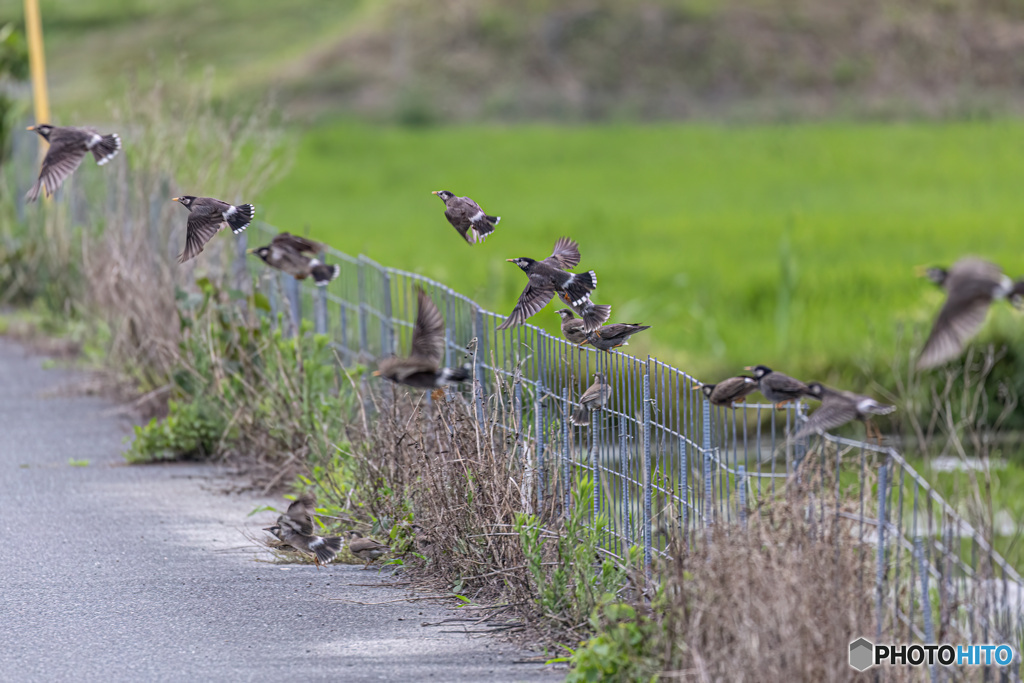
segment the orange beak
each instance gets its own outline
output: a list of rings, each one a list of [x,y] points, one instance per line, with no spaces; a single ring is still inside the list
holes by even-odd
[[[703,388],[703,385],[699,384],[696,384],[692,386],[691,389],[693,391],[699,390]]]
[[[175,197],[170,200],[172,201],[180,201],[180,197]]]
[[[32,131],[36,130],[36,126],[33,125],[26,128],[27,131]]]

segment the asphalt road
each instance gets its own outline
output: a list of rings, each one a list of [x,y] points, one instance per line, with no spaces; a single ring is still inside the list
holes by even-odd
[[[412,594],[400,588],[352,585],[383,583],[387,578],[357,566],[333,565],[319,572],[313,566],[260,563],[241,531],[256,531],[274,518],[269,512],[247,517],[254,508],[269,501],[246,495],[223,493],[225,472],[198,465],[125,466],[120,456],[129,425],[110,403],[69,390],[83,377],[67,370],[42,368],[43,360],[0,338],[0,681],[49,681],[554,681],[563,677],[536,664],[514,663],[527,655],[492,637],[471,637],[424,625],[452,614],[430,601],[394,602]],[[69,459],[90,461],[87,466],[71,466]]]

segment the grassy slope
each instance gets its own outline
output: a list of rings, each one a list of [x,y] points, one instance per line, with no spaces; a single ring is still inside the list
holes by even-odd
[[[547,255],[556,237],[566,233],[581,242],[582,267],[596,269],[601,279],[595,301],[614,304],[613,319],[655,325],[630,348],[635,353],[652,353],[710,377],[759,361],[802,374],[822,374],[866,360],[887,367],[900,322],[930,320],[942,294],[914,276],[914,264],[945,263],[968,251],[997,259],[1011,272],[1024,272],[1021,244],[1024,124],[886,125],[837,125],[727,128],[705,125],[563,128],[545,126],[402,129],[339,123],[311,129],[302,141],[293,172],[283,183],[259,199],[267,220],[283,229],[304,229],[349,253],[363,252],[385,264],[421,272],[452,285],[493,310],[508,313],[526,280],[507,257]],[[442,188],[471,196],[504,219],[491,240],[474,249],[461,242],[442,216],[443,206],[430,192]],[[534,318],[550,330],[557,330],[553,305]],[[1013,312],[999,311],[999,326],[1013,330]],[[784,272],[793,283],[787,296]]]

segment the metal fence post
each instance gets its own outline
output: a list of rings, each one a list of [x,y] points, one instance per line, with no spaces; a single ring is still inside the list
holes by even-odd
[[[300,331],[301,320],[302,316],[301,311],[301,300],[298,281],[292,275],[284,274],[283,281],[285,294],[288,300],[290,310],[291,334],[298,335]]]
[[[346,353],[346,362],[349,358],[349,353],[351,350],[349,346],[347,306],[345,302],[339,303],[339,320],[341,344]]]
[[[270,307],[271,321],[272,329],[277,329],[279,322],[280,305],[278,297],[279,294],[278,289],[279,278],[275,274],[271,274],[268,281],[268,287],[267,294]]]
[[[535,388],[535,402],[534,406],[535,418],[536,475],[537,503],[538,511],[542,511],[544,502],[544,458],[545,442],[543,414],[543,397],[544,391],[543,386],[539,381]]]
[[[648,579],[651,579],[652,563],[652,480],[651,453],[650,380],[650,365],[645,363],[643,379],[643,439],[644,461],[644,547],[645,567]]]
[[[390,273],[383,269],[381,273],[383,284],[383,307],[381,323],[381,354],[383,358],[395,354],[394,331],[394,324],[392,306],[391,281]]]
[[[928,568],[924,553],[922,540],[920,536],[915,534],[914,541],[915,553],[917,557],[921,583],[922,609],[924,624],[925,644],[934,644],[935,640],[928,583]],[[929,667],[930,679],[934,682],[936,673],[934,665]]]
[[[681,512],[682,516],[682,532],[684,547],[688,550],[689,495],[688,478],[688,451],[685,438],[679,437],[680,479],[680,496],[682,500],[682,508]]]
[[[704,525],[709,528],[713,521],[712,498],[713,494],[712,475],[712,456],[711,451],[712,447],[711,430],[711,409],[710,402],[705,398],[703,402],[703,448],[704,452],[703,463],[704,491]]]
[[[746,470],[743,465],[738,465],[737,474],[738,510],[738,516],[743,527],[746,527],[747,517]]]
[[[316,334],[328,334],[328,325],[327,294],[326,287],[316,287],[314,303],[314,327]]]
[[[360,256],[358,262],[357,277],[358,295],[359,351],[361,355],[368,353],[367,306],[366,278],[365,273],[366,265],[364,257]]]
[[[627,425],[626,418],[623,413],[619,419],[620,441],[620,475],[622,483],[621,510],[621,520],[623,532],[624,548],[627,553],[632,544],[631,522],[629,516],[630,507],[629,502],[628,462],[627,441]]]
[[[236,245],[236,254],[233,265],[233,271],[234,287],[237,291],[248,293],[250,290],[250,283],[248,267],[246,261],[247,255],[247,234],[243,232],[235,241]]]
[[[590,433],[591,444],[590,451],[591,470],[593,487],[593,519],[595,524],[600,511],[600,477],[598,456],[599,440],[598,428],[599,416],[599,410],[591,410]]]
[[[562,466],[563,472],[563,494],[564,498],[563,507],[563,514],[567,516],[569,513],[571,502],[571,467],[570,460],[571,456],[570,433],[570,413],[569,390],[567,386],[562,388],[562,426],[563,448]]]
[[[485,350],[485,335],[483,311],[477,306],[475,310],[473,330],[476,341],[474,353],[474,390],[477,418],[480,427],[484,430],[483,394],[485,390],[483,357]]]
[[[880,466],[878,485],[878,533],[876,567],[876,605],[877,615],[876,642],[881,640],[883,624],[883,614],[882,610],[883,600],[885,561],[885,552],[886,512],[888,476],[888,461]]]

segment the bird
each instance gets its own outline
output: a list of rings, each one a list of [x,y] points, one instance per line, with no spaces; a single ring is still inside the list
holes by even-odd
[[[782,410],[786,403],[801,399],[807,392],[807,384],[781,373],[776,372],[764,365],[748,366],[745,369],[754,373],[754,377],[758,382],[758,387],[762,394],[770,401],[776,404],[776,409]]]
[[[1005,298],[1019,309],[1024,301],[1024,279],[1015,282],[995,264],[975,257],[967,257],[959,260],[949,269],[934,267],[925,269],[922,274],[947,291],[947,298],[934,323],[928,338],[921,351],[916,365],[919,370],[931,369],[959,356],[967,343],[978,331],[984,323],[989,307],[993,301]]]
[[[468,367],[453,368],[441,367],[444,351],[444,320],[436,305],[422,288],[417,288],[418,310],[412,334],[411,352],[408,357],[390,357],[381,361],[374,375],[383,377],[397,383],[418,388],[439,389],[445,385],[467,381],[470,376]]]
[[[351,553],[366,562],[363,569],[367,569],[370,563],[387,553],[390,549],[388,545],[379,542],[372,539],[363,537],[361,533],[353,530],[348,532],[349,539],[348,543],[348,547]]]
[[[597,287],[597,278],[594,270],[583,273],[570,273],[566,271],[578,265],[581,257],[576,242],[567,237],[562,237],[557,240],[551,256],[541,261],[523,257],[505,260],[515,264],[527,274],[529,280],[510,316],[496,329],[504,329],[521,324],[544,307],[556,293],[583,319],[584,331],[592,331],[604,323],[610,317],[611,307],[607,305],[595,305],[590,300],[590,292]]]
[[[704,384],[698,383],[693,386],[691,390],[701,390],[712,405],[733,407],[735,403],[743,402],[746,396],[758,390],[758,381],[752,377],[742,375],[723,380],[716,384]]]
[[[812,382],[807,385],[807,395],[821,401],[821,405],[795,434],[792,439],[799,439],[812,433],[824,433],[855,420],[864,422],[867,430],[868,422],[873,415],[886,415],[896,411],[896,406],[883,404],[870,397],[846,391],[829,388],[818,382]]]
[[[440,198],[446,205],[445,215],[449,222],[469,244],[481,243],[493,232],[502,217],[487,215],[475,201],[468,197],[457,197],[451,191],[443,190],[431,193]]]
[[[587,335],[583,330],[584,325],[583,321],[575,317],[572,310],[568,309],[561,309],[555,312],[561,317],[561,331],[566,340],[572,343],[579,345],[585,343],[587,339]]]
[[[244,231],[251,223],[256,212],[252,204],[232,205],[226,202],[213,198],[184,195],[172,198],[190,211],[187,223],[186,245],[177,263],[183,263],[193,258],[203,251],[206,244],[226,223],[236,235]]]
[[[342,541],[341,537],[322,537],[314,534],[311,511],[315,506],[315,498],[309,493],[300,496],[290,504],[285,514],[279,516],[275,525],[264,529],[300,552],[312,555],[317,567],[330,562],[341,549]]]
[[[94,129],[73,127],[58,127],[46,123],[27,127],[49,142],[49,148],[43,160],[38,178],[25,196],[26,201],[35,202],[42,190],[49,196],[53,195],[67,177],[77,169],[87,153],[91,151],[98,165],[103,166],[116,156],[121,148],[121,140],[117,134],[102,135]]]
[[[284,271],[300,281],[311,276],[317,286],[325,286],[340,274],[340,266],[323,264],[312,255],[321,253],[324,249],[323,245],[282,231],[272,239],[269,245],[252,249],[248,252],[255,254],[271,267]]]
[[[590,424],[590,413],[595,410],[600,410],[605,406],[611,395],[611,386],[602,372],[594,373],[594,381],[579,399],[580,406],[573,412],[570,419],[573,425],[586,426]]]
[[[587,332],[585,344],[589,344],[597,349],[608,352],[612,349],[627,345],[630,337],[651,327],[636,323],[617,323],[603,326],[591,332]]]

